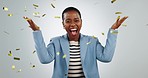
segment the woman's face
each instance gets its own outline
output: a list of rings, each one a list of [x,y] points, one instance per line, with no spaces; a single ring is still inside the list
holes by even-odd
[[[77,11],[71,10],[73,11],[69,11],[65,13],[64,14],[64,19],[62,23],[63,23],[63,26],[66,31],[67,31],[69,39],[71,40],[78,41],[80,33],[80,30],[82,25],[82,21],[80,17],[80,16]]]

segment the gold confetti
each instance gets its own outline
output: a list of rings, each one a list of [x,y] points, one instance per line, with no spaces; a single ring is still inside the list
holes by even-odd
[[[126,27],[127,25],[126,24],[122,24],[122,26]]]
[[[63,58],[66,58],[66,54],[65,55],[64,53]]]
[[[97,37],[93,36],[92,37],[92,38],[97,39]]]
[[[56,16],[53,18],[60,18],[60,16]]]
[[[117,12],[114,14],[122,14],[122,12]]]
[[[36,65],[32,65],[32,68],[36,67],[34,66]]]
[[[112,0],[111,3],[113,3],[117,0]]]
[[[36,17],[40,18],[40,14],[39,16],[40,13],[39,12],[35,12],[33,13],[34,17]]]
[[[91,43],[92,42],[88,42],[86,43],[87,45]]]
[[[18,72],[21,72],[23,70],[19,69]]]
[[[10,10],[6,7],[3,7],[4,12],[5,11],[6,11]]]
[[[36,16],[40,14],[39,12],[34,12],[33,15]]]
[[[16,57],[14,57],[14,60],[20,60],[20,58]]]
[[[33,4],[33,5],[35,9],[39,7],[38,4]]]
[[[18,50],[20,50],[20,48],[15,49]]]
[[[60,55],[60,52],[55,53],[58,55]]]
[[[116,31],[111,30],[110,33],[114,34],[118,34],[118,32]]]
[[[103,32],[100,34],[105,35]]]
[[[120,15],[119,17],[118,15],[117,20],[120,19]]]
[[[36,52],[34,49],[33,54]]]
[[[43,14],[42,17],[43,17],[47,14]]]
[[[51,5],[54,9],[56,7],[51,3]]]
[[[10,50],[8,56],[12,56],[12,54]]]
[[[13,16],[13,14],[8,14],[8,16]]]
[[[15,70],[15,65],[12,65],[12,70]]]
[[[30,19],[27,17],[23,17],[26,21]]]

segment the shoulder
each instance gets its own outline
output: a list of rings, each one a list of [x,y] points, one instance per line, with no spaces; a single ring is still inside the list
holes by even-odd
[[[63,36],[57,36],[52,38],[51,37],[50,42],[55,42],[59,41],[62,37]]]
[[[81,34],[82,37],[93,40],[99,39],[97,37],[92,35],[93,36],[87,35],[85,35]]]

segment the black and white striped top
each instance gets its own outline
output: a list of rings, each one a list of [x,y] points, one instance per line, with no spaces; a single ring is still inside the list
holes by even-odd
[[[69,65],[68,78],[85,78],[82,68],[81,60],[80,53],[80,45],[78,41],[71,41],[69,43],[71,44],[69,45],[70,51],[70,58]]]

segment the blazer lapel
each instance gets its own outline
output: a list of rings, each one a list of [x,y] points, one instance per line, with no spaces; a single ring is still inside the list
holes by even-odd
[[[85,57],[87,48],[87,44],[89,40],[87,39],[89,38],[84,38],[85,36],[81,34],[80,41],[80,48],[81,60],[83,64]]]
[[[61,39],[60,37],[60,41],[63,53],[65,54],[63,55],[66,55],[65,61],[66,59],[67,69],[69,65],[69,60],[70,56],[69,51],[69,44],[67,35],[64,35],[64,37],[63,35]],[[81,34],[80,35],[80,50],[81,60],[83,64],[85,58],[87,47],[87,43],[89,42],[88,38],[85,38],[85,36]]]
[[[69,64],[69,56],[70,58],[69,53],[69,44],[68,40],[67,35],[64,35],[64,37],[63,35],[61,39],[60,37],[60,41],[62,49],[64,55],[62,56],[67,56],[62,58],[64,59],[65,58],[67,66],[68,68]]]

